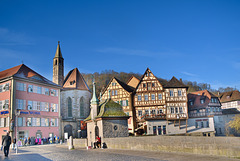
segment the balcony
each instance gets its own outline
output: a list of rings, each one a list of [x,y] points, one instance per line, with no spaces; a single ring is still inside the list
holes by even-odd
[[[182,113],[178,114],[167,114],[167,119],[170,120],[176,120],[187,119],[188,118],[186,113]]]
[[[164,114],[146,114],[145,116],[145,114],[142,116],[137,118],[137,122],[141,122],[147,120],[157,120],[166,119],[166,115]]]

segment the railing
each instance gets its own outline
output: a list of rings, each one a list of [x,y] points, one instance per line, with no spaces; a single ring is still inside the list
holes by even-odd
[[[166,114],[146,114],[142,115],[142,116],[137,118],[137,122],[138,120],[140,122],[145,120],[146,119],[166,119]]]
[[[189,113],[189,117],[203,117],[211,115],[220,115],[223,113],[220,111],[216,112],[212,112],[208,113],[204,112],[193,113]]]
[[[167,114],[167,119],[186,119],[187,118],[187,114],[185,113],[180,113],[178,114]]]

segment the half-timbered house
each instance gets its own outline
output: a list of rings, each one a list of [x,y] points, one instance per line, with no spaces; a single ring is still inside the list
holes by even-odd
[[[102,95],[100,99],[101,101],[102,102],[110,98],[114,101],[118,103],[123,107],[123,111],[130,117],[128,120],[128,127],[129,133],[134,133],[135,125],[135,111],[132,100],[134,88],[126,84],[118,79],[114,77],[110,80],[110,82],[109,83],[104,90]]]
[[[136,114],[137,120],[136,118],[137,125],[137,129],[141,129],[145,128],[145,132],[146,130],[145,121],[150,119],[159,120],[164,120],[167,118],[166,117],[165,96],[163,87],[161,83],[159,81],[154,75],[148,67],[147,69],[143,75],[137,87],[136,87],[134,99],[134,104],[136,112]]]

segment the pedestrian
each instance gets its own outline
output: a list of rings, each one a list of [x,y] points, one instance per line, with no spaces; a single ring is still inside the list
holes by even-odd
[[[25,146],[27,146],[28,140],[27,142],[27,138],[26,136],[24,142]]]
[[[8,131],[6,135],[3,139],[2,142],[2,146],[4,150],[5,157],[8,157],[10,144],[11,144],[11,136],[10,138]]]
[[[14,151],[16,148],[16,138],[14,136],[13,140],[12,145],[13,143],[12,148]]]
[[[29,136],[28,139],[28,145],[31,145],[31,140]]]

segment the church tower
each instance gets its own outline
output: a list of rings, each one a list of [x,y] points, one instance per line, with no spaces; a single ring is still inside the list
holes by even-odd
[[[60,41],[58,41],[58,44],[57,49],[55,55],[55,57],[53,59],[53,82],[57,84],[62,86],[63,85],[64,77],[64,60],[62,56],[62,54],[60,48]]]

